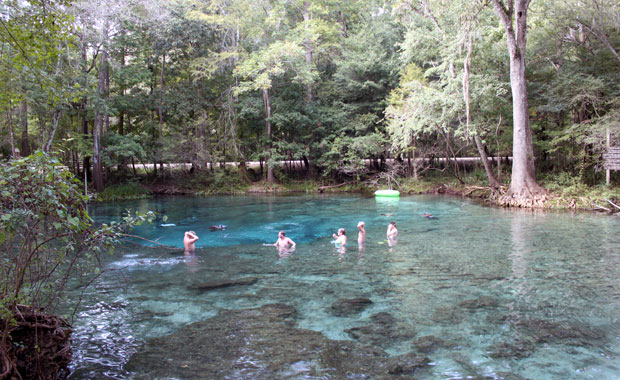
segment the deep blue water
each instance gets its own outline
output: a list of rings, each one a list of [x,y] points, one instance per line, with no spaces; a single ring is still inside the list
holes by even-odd
[[[401,323],[412,326],[416,337],[433,336],[456,343],[452,347],[431,353],[432,367],[424,379],[462,379],[474,372],[494,379],[507,372],[531,379],[620,379],[620,218],[583,213],[551,213],[497,209],[454,198],[415,196],[383,201],[357,196],[298,195],[294,196],[192,197],[167,197],[148,200],[94,205],[89,212],[101,223],[117,219],[128,209],[159,212],[158,222],[140,227],[132,233],[174,248],[158,248],[143,241],[129,242],[106,260],[106,271],[83,294],[84,299],[76,315],[74,340],[75,360],[72,379],[109,378],[132,378],[123,366],[146,339],[166,335],[189,323],[213,317],[222,309],[250,308],[276,302],[291,304],[299,311],[298,327],[319,331],[331,339],[352,339],[344,330],[366,323],[370,315],[387,310]],[[539,322],[593,333],[583,338],[560,338],[534,343],[527,355],[491,355],[503,343],[516,341],[525,328]],[[253,287],[242,287],[199,294],[187,290],[187,284],[217,279],[236,278],[248,275],[264,278]],[[327,311],[338,298],[370,297],[374,304],[359,316],[335,317]],[[285,230],[298,246],[288,257],[281,257],[275,248],[261,245],[276,242],[278,230]],[[183,231],[194,230],[199,237],[196,256],[188,261],[182,250]],[[411,351],[414,338],[381,347],[394,356]],[[346,227],[349,243],[345,250],[336,249],[330,242],[338,227]],[[385,241],[388,222],[395,221],[400,232],[396,244]],[[367,237],[365,247],[358,246],[356,225],[361,219],[366,223]],[[226,230],[210,232],[209,225],[226,224]],[[423,217],[425,211],[435,215],[434,220]],[[84,289],[74,289],[76,297]],[[476,300],[483,305],[471,306]]]

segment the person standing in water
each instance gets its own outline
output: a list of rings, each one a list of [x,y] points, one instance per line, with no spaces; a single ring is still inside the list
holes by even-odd
[[[333,242],[337,245],[344,246],[346,246],[347,242],[346,230],[343,228],[339,228],[337,232],[337,234],[333,234],[333,236],[336,240]]]
[[[394,221],[392,221],[388,226],[386,234],[388,239],[394,239],[396,238],[398,234],[398,229],[397,231],[396,225]]]
[[[289,238],[285,236],[285,231],[279,231],[278,238],[278,240],[273,244],[271,244],[279,249],[285,249],[283,250],[291,249],[296,247],[296,243]]]
[[[195,242],[200,239],[199,238],[194,231],[186,231],[184,235],[183,244],[184,242],[185,253],[188,254],[193,254],[195,251]]]
[[[364,244],[366,239],[365,223],[363,221],[359,221],[357,225],[358,231],[358,243],[360,246]]]

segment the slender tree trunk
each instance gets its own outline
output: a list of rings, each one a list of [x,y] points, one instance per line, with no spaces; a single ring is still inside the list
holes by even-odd
[[[510,190],[500,199],[500,203],[507,206],[532,207],[542,206],[546,198],[546,191],[535,181],[535,166],[531,131],[529,123],[529,112],[527,95],[526,70],[526,54],[527,12],[530,0],[508,0],[505,6],[503,0],[492,0],[495,10],[505,27],[507,38],[507,44],[510,62],[510,75],[513,104],[513,158]],[[516,20],[513,26],[513,14]]]
[[[266,162],[267,160],[267,181],[270,185],[274,183],[274,179],[273,166],[268,162],[270,158],[272,146],[271,141],[271,119],[270,121],[271,113],[271,108],[269,94],[268,89],[263,89],[262,92],[265,110],[265,131],[268,141],[266,149],[267,149]]]
[[[472,35],[468,32],[467,54],[464,63],[463,90],[463,97],[465,102],[466,112],[466,128],[469,132],[471,123],[470,96],[470,67],[472,48],[473,48]],[[495,189],[501,186],[495,177],[490,166],[487,155],[482,142],[477,131],[474,136],[474,140],[487,176],[488,177],[490,186]]]
[[[308,9],[308,1],[304,1],[303,8],[304,27],[306,34],[306,38],[304,39],[305,57],[306,64],[309,66],[312,64],[312,60],[313,52],[312,43],[308,35],[309,33],[309,24],[311,19],[311,15]],[[313,97],[312,84],[308,83],[306,86],[306,98],[307,104],[311,102]]]
[[[58,127],[61,114],[61,111],[57,109],[57,110],[54,111],[53,120],[53,126],[47,143],[44,148],[44,152],[49,152],[52,144]]]
[[[104,187],[102,158],[101,155],[101,141],[104,125],[106,112],[99,106],[95,110],[95,117],[93,135],[94,146],[93,153],[93,169],[94,167],[93,177],[95,190],[98,192],[102,191]],[[98,86],[98,91],[99,95],[102,99],[105,98],[106,80],[107,52],[104,49],[100,54],[100,64],[98,76],[99,81]]]
[[[16,159],[17,155],[16,154],[14,134],[13,121],[12,114],[13,112],[12,107],[12,103],[9,99],[8,105],[7,116],[7,120],[9,132],[9,141],[11,149],[11,157]]]
[[[24,99],[21,103],[20,107],[21,127],[22,131],[21,140],[21,153],[22,157],[30,156],[31,152],[29,139],[28,126],[28,102]]]
[[[85,97],[82,99],[82,103],[80,107],[82,122],[81,120],[82,126],[82,133],[85,140],[89,140],[88,114],[86,110],[86,104],[87,100]],[[92,174],[90,168],[91,164],[90,159],[91,157],[87,155],[84,155],[83,160],[83,167],[85,182],[86,187],[86,183],[92,180]]]

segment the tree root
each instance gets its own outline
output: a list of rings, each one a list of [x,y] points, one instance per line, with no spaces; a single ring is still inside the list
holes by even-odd
[[[48,380],[65,379],[69,374],[68,366],[72,358],[72,350],[70,344],[70,337],[72,330],[67,321],[56,316],[44,314],[32,308],[20,306],[16,306],[13,315],[12,324],[0,319],[0,323],[11,330],[3,332],[10,337],[2,343],[0,349],[3,365],[1,378],[18,379],[37,379]]]
[[[545,203],[548,199],[547,193],[541,192],[532,192],[527,189],[525,189],[519,193],[516,193],[510,190],[500,197],[498,201],[498,205],[505,207],[528,208],[543,208]]]

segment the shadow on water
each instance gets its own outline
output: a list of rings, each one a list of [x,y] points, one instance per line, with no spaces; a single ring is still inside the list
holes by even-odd
[[[153,240],[165,233],[166,242],[179,249],[165,249],[132,244],[120,248],[106,265],[107,271],[87,290],[76,321],[74,339],[75,361],[71,379],[109,378],[242,379],[446,379],[487,378],[536,379],[581,378],[614,379],[619,378],[620,328],[617,318],[619,307],[620,221],[595,215],[510,212],[455,200],[429,197],[404,197],[388,204],[361,197],[298,196],[281,198],[253,197],[175,198],[157,200],[173,223],[197,217],[191,227],[201,237],[195,255],[183,256],[180,239],[185,228],[147,226],[138,233]],[[298,244],[294,251],[282,252],[261,243],[274,243],[281,228]],[[347,228],[348,244],[345,250],[333,247],[331,234],[339,227]],[[103,205],[93,212],[101,222],[117,216],[118,206]],[[365,220],[367,235],[365,245],[358,246],[356,224]],[[399,229],[397,242],[385,239],[388,222],[395,221]],[[227,224],[226,231],[209,232],[208,225]],[[424,217],[425,211],[438,216],[434,221]]]

